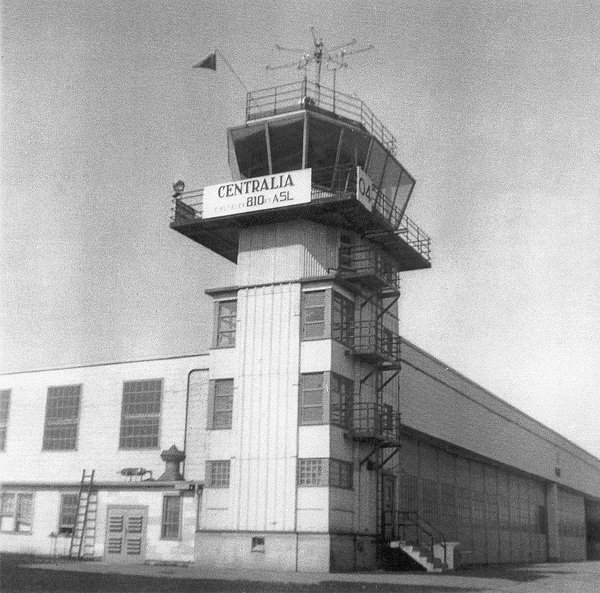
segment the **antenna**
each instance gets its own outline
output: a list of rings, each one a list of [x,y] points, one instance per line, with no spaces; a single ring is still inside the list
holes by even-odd
[[[345,48],[356,45],[357,40],[353,39],[345,43],[332,47],[328,47],[320,36],[317,36],[315,28],[311,26],[310,30],[314,47],[308,50],[298,48],[286,47],[276,44],[276,49],[282,52],[287,52],[299,54],[299,57],[290,62],[278,65],[267,65],[266,70],[273,70],[294,67],[305,70],[305,79],[308,66],[315,64],[316,68],[316,87],[320,88],[322,68],[324,62],[328,65],[333,65],[328,69],[333,70],[334,76],[334,91],[335,89],[335,83],[336,71],[341,68],[349,66],[344,58],[350,55],[371,50],[375,47],[372,44],[366,47],[349,50]]]

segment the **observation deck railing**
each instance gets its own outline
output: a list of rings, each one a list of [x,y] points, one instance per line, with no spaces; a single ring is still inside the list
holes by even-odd
[[[429,262],[431,238],[423,231],[388,198],[385,193],[374,188],[376,194],[371,212],[374,217],[378,219],[418,253]],[[337,167],[335,174],[328,168],[312,169],[313,182],[311,192],[311,202],[327,201],[331,202],[356,199],[356,167],[352,166]],[[173,198],[171,222],[175,226],[188,224],[203,219],[203,188],[185,192]],[[327,186],[323,184],[327,179]]]
[[[360,124],[365,130],[377,138],[393,155],[396,151],[397,141],[390,131],[363,101],[355,97],[306,80],[276,86],[247,93],[246,108],[246,122],[279,114],[289,113],[305,109],[326,112],[338,117]]]

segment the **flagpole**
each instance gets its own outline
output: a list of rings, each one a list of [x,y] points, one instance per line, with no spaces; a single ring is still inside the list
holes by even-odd
[[[217,49],[215,49],[215,54],[217,54],[218,53],[230,70],[244,89],[245,89],[246,93],[250,93],[248,89],[239,76],[227,60],[221,51]]]

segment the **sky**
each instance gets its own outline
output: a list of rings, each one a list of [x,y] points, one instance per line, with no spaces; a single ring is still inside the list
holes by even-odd
[[[275,44],[311,49],[310,26],[331,46],[355,39],[374,50],[348,57],[349,67],[337,73],[337,88],[362,98],[398,139],[398,158],[418,181],[407,212],[432,238],[432,269],[403,274],[400,310],[401,334],[475,382],[600,457],[600,190],[600,4],[592,0],[532,1],[387,0],[383,1],[175,1],[1,0],[0,11],[0,372],[191,354],[208,349],[212,321],[211,302],[204,289],[234,284],[234,265],[169,228],[171,183],[182,178],[190,190],[228,180],[226,128],[244,122],[245,91],[221,60],[216,71],[193,70],[191,66],[218,48],[250,90],[300,80],[301,70],[265,70],[295,56],[277,51]],[[331,86],[331,72],[324,72],[322,84]]]

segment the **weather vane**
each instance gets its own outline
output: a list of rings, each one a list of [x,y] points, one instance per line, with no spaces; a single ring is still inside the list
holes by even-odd
[[[314,26],[309,28],[313,39],[313,47],[309,50],[285,47],[277,44],[276,49],[283,52],[289,52],[299,54],[299,57],[290,62],[278,65],[267,65],[266,70],[273,70],[294,67],[305,70],[305,79],[308,67],[313,64],[316,66],[316,85],[320,88],[322,67],[324,62],[329,69],[333,71],[334,81],[334,91],[336,73],[338,69],[347,67],[346,56],[371,50],[375,47],[372,44],[366,47],[351,49],[345,49],[357,44],[357,40],[353,39],[345,43],[330,48],[324,42],[322,38],[317,36]]]

